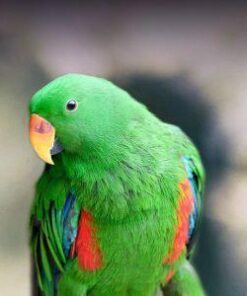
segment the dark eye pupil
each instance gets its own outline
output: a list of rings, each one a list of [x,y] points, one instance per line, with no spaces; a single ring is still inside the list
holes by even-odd
[[[77,102],[76,101],[72,99],[73,100],[69,100],[66,106],[67,110],[71,111],[75,109],[76,109],[77,106]]]

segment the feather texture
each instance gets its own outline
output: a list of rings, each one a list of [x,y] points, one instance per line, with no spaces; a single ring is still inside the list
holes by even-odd
[[[75,244],[76,252],[81,268],[87,271],[94,271],[100,268],[102,263],[100,247],[96,235],[96,231],[95,227],[93,223],[93,218],[88,211],[83,210],[80,217],[79,224],[78,233]]]
[[[33,217],[31,221],[34,258],[39,285],[42,291],[43,291],[48,295],[55,295],[60,274],[64,269],[65,264],[69,255],[70,249],[76,239],[80,209],[73,194],[69,193],[65,201],[63,210],[56,208],[55,202],[51,202],[49,210],[42,221],[38,221],[36,217]]]
[[[193,246],[200,221],[201,211],[202,188],[203,179],[201,175],[192,158],[187,157],[183,157],[183,161],[184,161],[188,179],[190,184],[190,188],[193,200],[193,208],[190,214],[189,219],[189,229],[187,246],[188,250],[188,256]]]

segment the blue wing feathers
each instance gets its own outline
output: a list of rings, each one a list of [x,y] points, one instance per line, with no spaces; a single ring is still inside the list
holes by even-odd
[[[200,206],[201,208],[200,201],[200,195],[198,183],[198,177],[196,174],[196,172],[193,161],[191,158],[187,157],[183,157],[183,159],[185,166],[187,174],[188,179],[190,183],[192,192],[193,194],[193,209],[190,215],[189,220],[189,231],[188,235],[189,239],[188,244],[188,246],[190,249],[193,241],[193,238],[196,232],[199,221],[200,215]]]
[[[75,239],[77,234],[78,226],[78,221],[80,212],[76,206],[76,201],[75,196],[71,193],[70,192],[66,200],[65,206],[63,212],[63,247],[66,257],[67,255],[68,257],[71,246]]]

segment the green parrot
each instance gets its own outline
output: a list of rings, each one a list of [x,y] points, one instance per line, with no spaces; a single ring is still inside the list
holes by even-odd
[[[162,122],[126,92],[105,79],[77,74],[67,74],[56,79],[45,86],[32,97],[30,104],[30,142],[40,158],[47,163],[43,172],[36,186],[36,192],[30,218],[31,244],[36,277],[39,289],[39,295],[52,296],[112,296],[154,296],[162,286],[164,295],[186,295],[199,296],[204,294],[199,278],[188,260],[191,252],[200,217],[204,180],[204,170],[197,150],[188,138],[178,127]]]

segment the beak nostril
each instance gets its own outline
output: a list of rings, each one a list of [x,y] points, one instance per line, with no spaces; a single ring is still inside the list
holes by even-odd
[[[50,133],[52,129],[52,127],[48,122],[42,121],[40,122],[34,126],[34,131],[38,133],[43,134]]]

